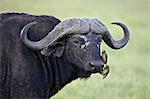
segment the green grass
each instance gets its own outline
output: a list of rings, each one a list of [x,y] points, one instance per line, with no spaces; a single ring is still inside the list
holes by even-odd
[[[122,36],[120,27],[114,26],[109,23],[116,20],[124,22],[130,28],[131,34],[131,38],[127,46],[122,49],[118,50],[113,50],[109,48],[103,43],[101,48],[106,50],[109,56],[109,63],[108,63],[111,67],[111,71],[107,78],[103,80],[99,74],[92,75],[89,79],[85,80],[81,80],[79,79],[74,81],[63,88],[59,93],[55,95],[52,99],[150,99],[150,0],[23,0],[13,0],[13,2],[10,0],[0,0],[0,12],[25,12],[38,15],[42,14],[51,15],[55,16],[60,19],[63,20],[67,18],[76,16],[79,17],[95,17],[99,19],[108,26],[109,30],[111,30],[114,38],[118,39]]]

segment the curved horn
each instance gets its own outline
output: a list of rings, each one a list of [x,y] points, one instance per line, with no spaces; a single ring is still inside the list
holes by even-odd
[[[21,29],[20,37],[21,39],[24,43],[24,44],[30,48],[38,50],[39,48],[39,50],[43,48],[42,44],[39,42],[35,42],[31,41],[27,38],[27,34],[30,27],[36,24],[38,22],[32,22],[30,23],[29,23],[23,27],[22,31]]]
[[[103,39],[106,44],[110,47],[114,49],[119,49],[125,46],[127,43],[129,39],[130,35],[129,31],[127,27],[127,26],[122,23],[118,22],[114,22],[111,24],[115,24],[121,26],[124,32],[124,35],[122,39],[118,40],[117,41],[113,39],[109,31],[106,31],[103,36]]]
[[[36,24],[38,22],[33,22],[29,23],[23,27],[22,31],[21,29],[20,37],[22,41],[23,41],[26,46],[34,50],[40,50],[50,45],[54,42],[59,38],[65,35],[73,33],[85,33],[90,30],[90,27],[88,23],[82,19],[78,18],[70,18],[72,19],[68,19],[61,22],[57,25],[55,27],[52,31],[48,33],[48,35],[39,41],[35,42],[34,41],[30,41],[27,37],[27,33],[30,27]]]

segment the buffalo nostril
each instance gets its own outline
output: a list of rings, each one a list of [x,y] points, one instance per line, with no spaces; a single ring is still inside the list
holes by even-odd
[[[95,66],[92,62],[88,63],[91,64],[89,65],[93,67],[92,68],[93,70],[97,68]]]
[[[93,62],[88,63],[92,66],[94,66]]]
[[[100,61],[94,61],[96,62],[91,62],[89,63],[90,65],[95,67],[96,66],[103,66],[104,64],[104,62]]]
[[[93,61],[89,63],[93,70],[95,69],[98,70],[102,70],[104,66],[104,63],[100,61]]]
[[[97,64],[93,62],[88,63],[91,64],[89,65],[93,67],[97,66]]]

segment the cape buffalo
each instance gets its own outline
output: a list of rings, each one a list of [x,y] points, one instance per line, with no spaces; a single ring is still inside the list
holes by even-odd
[[[101,55],[100,49],[100,45],[102,40],[110,47],[114,49],[119,49],[125,46],[129,39],[129,31],[127,27],[123,23],[117,22],[112,23],[120,26],[124,30],[124,35],[122,39],[116,41],[112,37],[110,33],[104,24],[95,18],[73,18],[67,19],[61,22],[60,20],[52,16],[37,16],[21,13],[2,13],[0,16],[0,98],[49,98],[55,94],[68,83],[78,78],[85,78],[89,77],[93,73],[99,73],[107,77],[109,71],[109,67],[104,65],[107,61],[107,56],[105,52]]]

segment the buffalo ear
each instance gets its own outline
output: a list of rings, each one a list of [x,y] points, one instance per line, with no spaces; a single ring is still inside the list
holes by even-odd
[[[50,56],[52,54],[56,57],[61,57],[63,54],[65,49],[65,45],[63,43],[59,42],[56,42],[51,45],[47,47],[42,50],[41,49],[41,54],[45,56]]]

